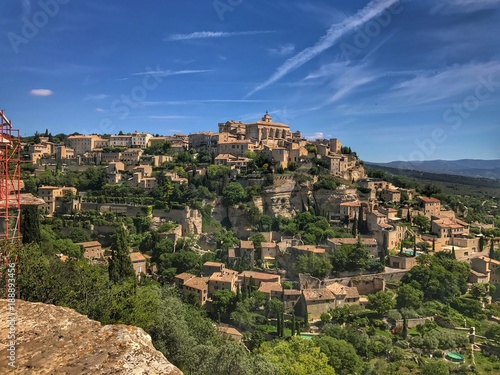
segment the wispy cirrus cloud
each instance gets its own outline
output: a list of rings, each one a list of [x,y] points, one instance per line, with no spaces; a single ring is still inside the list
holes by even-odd
[[[493,81],[497,83],[500,76],[500,60],[486,63],[472,63],[460,65],[456,64],[444,69],[427,71],[393,85],[391,92],[386,95],[392,100],[405,100],[409,103],[416,105],[435,102],[446,99],[453,100],[457,95],[461,95],[469,92],[473,94],[481,78],[488,79],[488,77],[494,77]]]
[[[194,116],[176,115],[153,115],[149,116],[150,119],[161,120],[177,120],[192,119],[196,119],[200,117],[198,116]]]
[[[246,97],[248,97],[274,83],[291,72],[297,69],[309,61],[334,45],[341,37],[357,28],[379,15],[387,9],[398,2],[400,0],[372,0],[369,4],[352,16],[349,17],[341,23],[332,25],[325,35],[321,37],[315,45],[307,48],[290,58],[273,73],[270,78],[249,92]]]
[[[267,100],[262,100],[240,99],[191,99],[187,100],[163,101],[147,101],[140,103],[145,106],[166,105],[188,105],[192,104],[215,103],[263,103],[270,102]]]
[[[266,30],[254,30],[252,31],[237,31],[233,32],[213,31],[205,31],[195,32],[187,34],[173,34],[164,38],[164,41],[175,41],[188,40],[199,39],[220,38],[224,38],[240,36],[256,35],[270,33],[274,31]]]
[[[431,14],[445,14],[443,15],[458,13],[468,13],[483,10],[498,8],[500,8],[500,0],[440,0],[440,1],[435,3],[435,4],[431,10]]]
[[[41,97],[51,96],[53,93],[53,91],[49,89],[34,89],[30,91],[30,94],[33,96],[43,96]]]
[[[192,74],[196,74],[212,72],[215,70],[208,70],[202,69],[204,70],[180,70],[176,71],[170,70],[153,70],[142,72],[133,73],[132,76],[152,75],[171,76],[175,75]]]
[[[291,44],[285,44],[280,46],[276,48],[272,48],[268,49],[270,55],[281,56],[289,55],[289,54],[293,53],[295,49],[295,45],[290,43]]]

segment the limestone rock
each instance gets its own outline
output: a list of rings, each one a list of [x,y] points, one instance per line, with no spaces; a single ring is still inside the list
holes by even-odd
[[[8,336],[9,326],[7,319],[9,315],[7,301],[0,299],[0,368],[2,373],[23,374],[132,374],[136,375],[147,374],[183,375],[181,371],[169,362],[153,345],[150,336],[140,328],[124,325],[102,325],[71,309],[47,304],[26,302],[21,300],[16,300],[17,328],[16,364],[14,368],[10,367],[8,358],[9,344]]]

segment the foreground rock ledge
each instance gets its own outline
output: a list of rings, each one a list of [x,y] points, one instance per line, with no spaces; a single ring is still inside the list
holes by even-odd
[[[40,303],[33,303],[16,300],[17,320],[16,368],[8,366],[9,334],[8,309],[7,300],[0,299],[0,373],[27,374],[149,374],[183,375],[181,371],[169,362],[152,344],[151,337],[140,328],[124,325],[109,325],[103,326],[98,322],[78,313],[71,309]]]

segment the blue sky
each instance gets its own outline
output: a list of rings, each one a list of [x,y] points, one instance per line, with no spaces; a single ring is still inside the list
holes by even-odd
[[[467,158],[500,159],[500,51],[498,41],[500,33],[500,0],[439,0],[399,1],[395,0],[307,1],[276,0],[151,1],[53,0],[18,0],[2,4],[1,25],[0,106],[24,136],[48,128],[51,133],[117,133],[137,130],[163,134],[184,133],[217,129],[217,123],[232,119],[250,122],[259,119],[267,109],[275,121],[285,122],[308,138],[339,138],[367,161],[455,159]]]

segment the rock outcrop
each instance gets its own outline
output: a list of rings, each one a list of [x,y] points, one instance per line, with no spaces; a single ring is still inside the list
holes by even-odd
[[[302,212],[308,208],[312,195],[312,184],[308,183],[301,184],[297,182],[293,176],[277,176],[274,180],[272,185],[264,188],[261,194],[263,203],[262,203],[264,213],[273,217],[281,216],[288,217],[292,217],[298,212]]]
[[[0,372],[16,374],[132,374],[149,374],[182,375],[181,371],[167,360],[153,345],[150,336],[140,328],[124,325],[102,325],[68,308],[39,303],[33,303],[16,300],[16,338],[15,367],[9,366],[9,338],[8,305],[6,300],[0,300]]]

